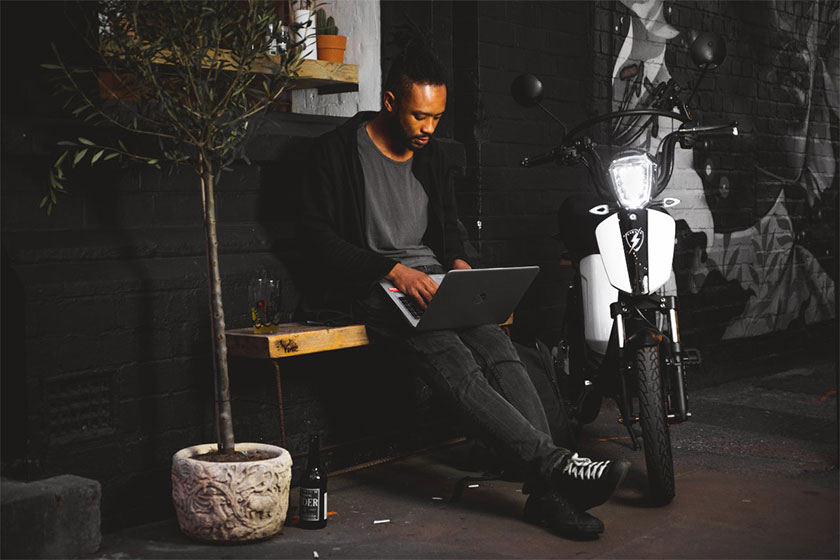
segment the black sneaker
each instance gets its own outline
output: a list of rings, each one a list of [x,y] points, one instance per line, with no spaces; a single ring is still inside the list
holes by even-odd
[[[574,453],[564,461],[560,469],[556,470],[552,477],[552,481],[557,489],[578,508],[585,510],[602,504],[607,501],[624,479],[629,469],[630,464],[628,460],[622,459],[617,461],[611,460],[594,461]]]
[[[604,529],[603,523],[593,516],[577,508],[561,495],[559,491],[554,490],[544,493],[534,493],[530,495],[525,505],[524,518],[527,522],[545,527],[561,537],[578,540],[590,540],[596,538]]]

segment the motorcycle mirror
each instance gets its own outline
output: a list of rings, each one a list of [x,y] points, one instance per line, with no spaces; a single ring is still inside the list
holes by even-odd
[[[540,103],[543,98],[543,87],[541,81],[535,76],[531,74],[521,74],[514,79],[511,86],[511,93],[516,102],[521,105],[527,107],[532,107]]]
[[[714,68],[720,65],[726,57],[726,44],[722,37],[715,33],[710,32],[700,33],[690,46],[690,55],[695,65],[704,70]]]

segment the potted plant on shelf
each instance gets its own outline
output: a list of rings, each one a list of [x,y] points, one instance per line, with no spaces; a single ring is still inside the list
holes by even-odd
[[[309,60],[313,60],[317,59],[315,21],[313,9],[314,7],[314,0],[298,0],[292,0],[292,4],[295,8],[294,13],[296,28],[295,40],[302,45],[302,58]]]
[[[172,494],[182,531],[195,538],[212,541],[244,541],[269,537],[281,530],[286,517],[291,476],[291,455],[281,447],[252,443],[234,444],[216,227],[215,192],[221,171],[242,155],[245,144],[261,115],[295,79],[300,65],[299,47],[269,59],[266,55],[272,41],[269,29],[279,29],[274,5],[266,0],[242,2],[202,2],[110,0],[97,4],[99,32],[85,34],[97,64],[92,68],[69,67],[54,46],[57,63],[43,66],[54,71],[59,91],[67,95],[74,116],[109,129],[115,141],[95,141],[88,138],[59,142],[63,151],[50,169],[48,191],[40,204],[50,212],[64,191],[69,167],[84,163],[95,165],[114,158],[159,167],[165,163],[190,166],[197,176],[196,202],[203,210],[210,312],[218,442],[185,448],[174,454],[172,465]],[[99,101],[97,88],[109,88],[121,100]],[[107,71],[117,83],[102,83],[96,75]]]
[[[344,54],[346,47],[347,37],[338,35],[339,31],[332,16],[327,16],[323,8],[315,10],[317,47],[318,59],[332,62],[343,63]]]

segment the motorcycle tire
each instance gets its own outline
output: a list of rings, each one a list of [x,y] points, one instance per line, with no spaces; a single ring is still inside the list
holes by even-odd
[[[658,346],[645,346],[636,350],[635,364],[638,382],[639,421],[642,429],[643,445],[649,485],[651,502],[655,505],[664,505],[671,502],[675,495],[675,482],[670,434],[666,416],[664,391],[662,385],[660,354]]]

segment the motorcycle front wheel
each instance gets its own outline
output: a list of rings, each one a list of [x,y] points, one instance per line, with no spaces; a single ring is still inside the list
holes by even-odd
[[[662,385],[660,354],[658,346],[645,346],[636,350],[635,364],[638,381],[639,420],[642,429],[643,445],[650,491],[651,501],[656,505],[664,505],[672,501],[675,494],[675,484],[672,451],[665,407],[665,396]]]

